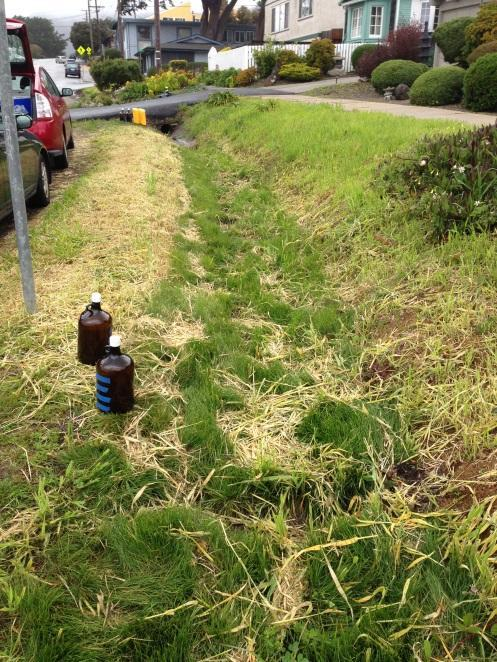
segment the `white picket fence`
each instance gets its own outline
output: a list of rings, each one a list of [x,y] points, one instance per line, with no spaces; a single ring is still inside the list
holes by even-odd
[[[218,51],[213,46],[208,53],[208,67],[209,71],[220,70],[224,70],[232,68],[239,69],[245,69],[255,66],[254,55],[253,53],[266,47],[263,44],[259,45],[247,45],[239,47],[235,49]],[[344,73],[348,73],[352,71],[351,57],[354,50],[361,44],[356,42],[352,43],[348,42],[335,45],[335,52],[337,59],[339,57],[338,66]],[[296,52],[299,56],[303,56],[309,47],[308,43],[299,43],[297,44],[281,44],[281,48],[287,49]]]

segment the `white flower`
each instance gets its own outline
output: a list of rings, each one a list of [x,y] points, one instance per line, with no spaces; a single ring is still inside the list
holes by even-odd
[[[427,165],[427,161],[424,159],[420,161],[420,166],[424,166],[423,167]]]
[[[476,207],[481,205],[482,203],[481,201],[477,200],[476,200],[474,204]]]
[[[465,167],[463,166],[459,166],[458,169],[461,174],[463,174],[465,171]]]

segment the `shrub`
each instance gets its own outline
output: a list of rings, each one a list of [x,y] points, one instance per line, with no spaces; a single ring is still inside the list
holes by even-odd
[[[467,57],[467,63],[471,64],[484,55],[491,53],[497,52],[497,41],[491,41],[482,44],[474,49]]]
[[[130,81],[126,83],[123,89],[118,92],[117,99],[119,103],[129,102],[148,97],[148,89],[146,81]]]
[[[116,48],[106,48],[105,52],[104,59],[120,59],[122,56],[120,50]]]
[[[165,92],[166,90],[171,91],[175,91],[187,87],[192,79],[189,76],[185,71],[173,71],[167,70],[153,76],[149,76],[146,81],[149,96],[156,96]]]
[[[298,63],[303,63],[304,59],[299,56],[298,54],[291,50],[287,49],[282,49],[277,52],[276,59],[277,63],[280,67],[287,64]]]
[[[320,78],[321,73],[319,68],[315,67],[311,67],[305,64],[297,63],[282,66],[279,71],[280,78],[292,81],[296,81],[300,82],[316,80]]]
[[[497,40],[497,2],[490,2],[481,6],[476,17],[465,29],[465,36],[467,51],[470,52],[481,44]]]
[[[497,53],[491,53],[481,57],[471,65],[466,73],[464,81],[464,103],[467,108],[477,111],[497,111]]]
[[[206,102],[209,106],[220,106],[237,105],[239,102],[239,98],[232,93],[228,91],[222,92],[217,92],[211,95]]]
[[[355,70],[359,61],[363,54],[376,50],[377,45],[373,44],[364,44],[359,46],[352,52],[351,61],[353,69]]]
[[[465,35],[466,28],[472,23],[474,19],[467,17],[462,17],[451,20],[438,26],[433,34],[434,41],[440,49],[446,61],[450,63],[464,63],[466,50]]]
[[[433,234],[440,239],[453,229],[462,232],[491,229],[497,226],[497,126],[488,126],[474,130],[465,130],[456,134],[438,135],[424,140],[407,159],[404,154],[401,159],[386,166],[385,178],[390,185],[390,190],[404,202],[406,193],[410,196],[412,216],[417,223],[422,218],[431,223]]]
[[[462,68],[454,66],[448,66],[429,70],[417,78],[413,84],[410,93],[410,102],[415,105],[437,106],[461,102],[462,96],[465,71]]]
[[[266,44],[263,49],[254,51],[254,59],[259,77],[262,78],[266,78],[270,76],[277,62],[277,56],[278,52],[273,43],[271,42]]]
[[[235,78],[239,70],[231,68],[226,70],[206,71],[202,72],[199,78],[199,81],[207,85],[212,85],[224,87],[234,87]]]
[[[101,90],[115,89],[123,86],[127,81],[138,81],[142,80],[142,76],[138,62],[134,60],[114,59],[104,60],[94,62],[90,70],[97,87]]]
[[[420,58],[421,50],[421,41],[423,32],[419,23],[411,23],[400,27],[390,32],[386,41],[386,45],[389,50],[390,55],[390,59],[409,60],[417,62]]]
[[[401,83],[411,86],[419,76],[429,69],[423,64],[407,60],[390,60],[379,65],[373,72],[371,76],[371,81],[377,92],[382,93],[388,87],[394,87]]]
[[[305,61],[308,66],[312,68],[318,68],[324,76],[325,76],[334,64],[335,47],[330,39],[317,39],[312,41],[308,49],[305,54]]]
[[[359,76],[370,79],[373,71],[382,63],[390,59],[391,59],[389,48],[385,45],[377,45],[374,50],[369,50],[362,54],[357,63],[356,70]]]
[[[244,70],[239,71],[235,77],[235,86],[248,86],[252,85],[255,81],[257,72],[255,67],[251,67]]]
[[[182,70],[186,70],[188,67],[188,61],[183,59],[174,59],[169,61],[168,65],[171,70],[175,71]]]

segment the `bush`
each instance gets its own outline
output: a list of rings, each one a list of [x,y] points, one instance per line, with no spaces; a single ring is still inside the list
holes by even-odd
[[[476,48],[468,55],[467,60],[468,63],[471,64],[484,55],[497,52],[497,41],[490,41],[482,44]]]
[[[370,79],[373,71],[382,63],[390,59],[391,59],[389,48],[385,45],[378,45],[373,50],[369,50],[362,54],[357,63],[356,70],[359,76],[363,78]]]
[[[416,23],[403,25],[395,30],[390,32],[386,41],[386,45],[390,53],[390,59],[407,60],[418,62],[421,54],[421,41],[423,33],[420,25]]]
[[[462,17],[451,20],[438,26],[433,34],[434,41],[440,49],[447,63],[465,63],[466,44],[465,39],[465,32],[467,27],[472,23],[474,19],[467,17]]]
[[[251,67],[244,70],[239,71],[235,77],[235,86],[250,86],[255,82],[256,78],[257,72],[255,67]]]
[[[165,92],[166,90],[171,91],[175,91],[187,87],[194,80],[185,71],[175,71],[167,70],[153,76],[149,76],[146,81],[149,96],[156,96]]]
[[[302,58],[293,51],[288,49],[282,49],[277,52],[276,59],[277,63],[280,67],[287,64],[300,63],[304,63],[304,59]]]
[[[117,101],[120,103],[124,103],[133,101],[145,98],[148,96],[148,89],[146,81],[141,82],[135,81],[128,81],[122,90],[120,90],[117,96]]]
[[[229,91],[223,92],[217,92],[211,95],[206,102],[209,106],[219,106],[238,105],[239,101],[238,97]]]
[[[208,70],[202,72],[199,78],[199,81],[207,85],[211,85],[223,87],[234,87],[235,82],[235,78],[239,70],[233,68],[225,70],[208,71]]]
[[[170,69],[174,71],[183,70],[187,70],[188,66],[188,61],[183,59],[174,59],[169,61],[168,65]]]
[[[471,52],[481,44],[497,40],[497,2],[490,2],[481,6],[476,17],[465,29],[465,37],[467,52]]]
[[[330,39],[317,39],[312,41],[308,49],[305,54],[305,61],[308,66],[312,68],[318,68],[324,76],[327,74],[329,70],[333,67],[335,51],[335,47]]]
[[[352,52],[351,61],[353,69],[355,70],[359,61],[363,54],[376,50],[377,45],[373,44],[364,44],[359,46]]]
[[[316,67],[311,67],[305,64],[297,63],[282,66],[279,71],[280,78],[292,81],[300,82],[316,80],[320,78],[321,74],[320,69]]]
[[[277,62],[277,56],[278,52],[273,43],[267,43],[263,49],[254,51],[253,55],[257,70],[258,76],[261,78],[266,78],[270,76]]]
[[[431,224],[433,233],[439,239],[452,230],[463,232],[492,229],[497,226],[497,126],[488,126],[475,130],[465,130],[457,134],[430,137],[417,147],[411,158],[402,157],[398,162],[389,163],[386,167],[385,178],[390,185],[390,189],[404,204],[406,193],[410,196],[412,217],[417,224],[422,218]]]
[[[463,91],[463,85],[465,72],[462,68],[454,66],[448,66],[429,70],[417,78],[413,84],[410,93],[410,102],[415,105],[437,106],[461,102]]]
[[[122,56],[120,50],[116,48],[106,48],[104,58],[105,59],[109,60],[110,59],[121,59]]]
[[[471,110],[478,111],[497,111],[497,53],[491,53],[481,57],[471,65],[466,73],[464,81],[464,105]]]
[[[407,60],[390,60],[381,64],[372,72],[371,81],[377,92],[382,93],[388,87],[395,87],[401,83],[411,86],[419,76],[429,69],[423,64]]]
[[[111,59],[105,59],[94,62],[90,70],[92,76],[97,86],[101,91],[111,89],[115,89],[123,86],[129,81],[138,81],[142,80],[142,75],[137,60]]]

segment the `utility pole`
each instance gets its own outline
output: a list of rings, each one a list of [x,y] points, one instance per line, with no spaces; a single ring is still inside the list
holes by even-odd
[[[95,53],[93,35],[92,19],[91,14],[91,0],[88,0],[88,6],[87,13],[89,29],[90,37],[90,44],[92,52],[93,53]]]
[[[97,32],[97,44],[100,49],[101,56],[105,54],[105,48],[102,42],[100,24],[99,15],[99,11],[100,7],[98,5],[98,0],[95,0],[95,8],[94,6],[96,18]]]
[[[19,149],[17,125],[14,110],[12,87],[12,80],[6,23],[5,0],[0,0],[0,99],[2,106],[2,114],[4,129],[4,135],[14,219],[24,301],[27,311],[32,314],[36,311],[36,296],[29,239],[27,217]]]
[[[120,51],[122,57],[124,58],[124,37],[123,30],[122,7],[122,0],[117,0],[117,44]]]
[[[159,0],[154,0],[154,11],[155,33],[155,66],[157,70],[160,70],[162,66],[161,45],[160,18],[160,4]]]

